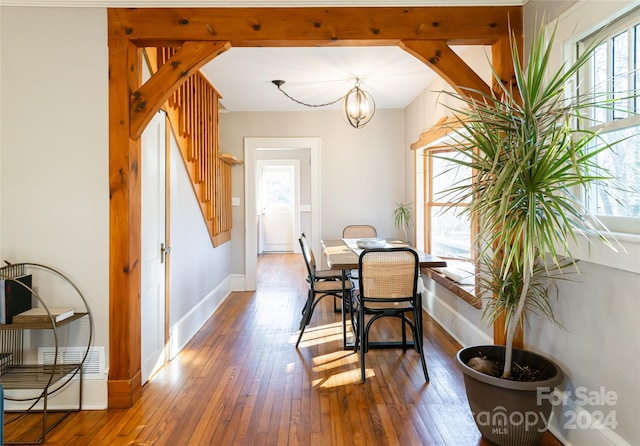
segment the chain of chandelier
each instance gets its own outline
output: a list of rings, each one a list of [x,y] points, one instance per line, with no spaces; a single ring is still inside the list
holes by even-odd
[[[292,97],[280,87],[286,82],[283,80],[272,80],[272,83],[289,99],[301,105],[313,108],[326,107],[342,101],[341,111],[344,119],[353,127],[357,129],[364,127],[371,119],[375,112],[375,101],[371,95],[361,88],[359,78],[355,79],[355,86],[344,95],[332,101],[318,104],[310,104]]]

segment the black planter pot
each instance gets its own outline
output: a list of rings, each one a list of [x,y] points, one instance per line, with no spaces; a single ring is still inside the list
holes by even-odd
[[[553,389],[563,381],[563,372],[554,362],[535,353],[517,349],[513,349],[513,361],[521,365],[526,365],[548,372],[551,378],[543,381],[529,382],[521,382],[489,376],[467,366],[467,362],[473,357],[485,357],[490,360],[503,361],[505,346],[487,345],[468,347],[460,350],[456,356],[456,362],[464,375],[467,397],[477,427],[485,438],[501,446],[531,446],[539,444],[548,426],[552,408],[549,396]]]

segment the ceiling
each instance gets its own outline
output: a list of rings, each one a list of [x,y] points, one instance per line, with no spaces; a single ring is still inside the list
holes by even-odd
[[[437,76],[433,71],[415,57],[399,48],[388,47],[318,47],[296,48],[231,48],[200,69],[220,93],[222,97],[221,104],[229,112],[256,111],[309,111],[310,108],[297,104],[278,91],[272,80],[284,80],[285,84],[281,88],[294,98],[310,104],[323,104],[339,98],[355,85],[355,79],[359,78],[361,87],[372,95],[378,109],[400,109],[405,107],[423,91]],[[454,51],[461,53],[465,47],[456,47]],[[321,109],[336,109],[338,104]]]

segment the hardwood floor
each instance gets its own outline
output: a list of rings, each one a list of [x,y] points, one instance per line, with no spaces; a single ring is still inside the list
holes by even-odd
[[[425,384],[417,352],[409,351],[404,355],[400,349],[370,350],[366,357],[367,381],[361,385],[357,354],[342,349],[340,315],[334,311],[329,297],[318,307],[298,349],[294,346],[306,288],[303,258],[295,254],[271,254],[261,256],[258,263],[258,291],[232,294],[178,356],[153,377],[144,387],[142,398],[129,410],[84,411],[72,414],[46,436],[47,445],[313,445],[485,445],[473,422],[466,400],[463,380],[452,359],[460,346],[425,314],[425,351],[431,381]],[[14,439],[19,426],[6,426],[7,440]],[[397,332],[395,323],[386,323],[380,330],[393,334]]]

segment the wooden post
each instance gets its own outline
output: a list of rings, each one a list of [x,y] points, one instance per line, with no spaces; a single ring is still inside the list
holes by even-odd
[[[518,88],[515,84],[515,76],[513,66],[513,61],[510,41],[508,35],[497,40],[492,46],[492,64],[501,81],[502,85],[508,88]],[[499,345],[506,345],[506,318],[502,314],[496,321],[493,328],[494,344]],[[524,344],[524,336],[522,330],[519,328],[515,335],[513,345],[514,348],[523,348]],[[520,52],[519,57],[521,58],[522,53],[523,37],[521,32],[513,35],[517,46]],[[500,86],[494,77],[492,88],[497,95],[500,95]]]
[[[109,297],[110,301],[109,326],[110,365],[108,387],[108,403],[110,408],[129,408],[141,395],[141,384],[140,367],[141,359],[140,302],[141,272],[140,268],[141,238],[140,230],[141,212],[140,177],[139,179],[141,141],[130,140],[129,133],[130,92],[137,90],[141,82],[141,63],[140,50],[128,40],[111,38],[109,42],[109,145],[110,241],[110,280]]]

